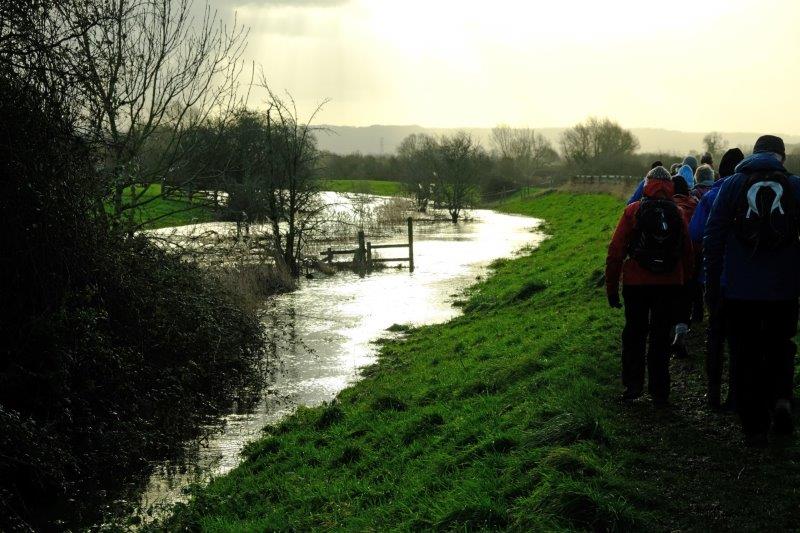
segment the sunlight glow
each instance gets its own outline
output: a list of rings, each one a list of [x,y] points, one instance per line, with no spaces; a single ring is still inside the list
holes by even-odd
[[[236,7],[241,21],[252,27],[250,53],[253,60],[263,65],[273,84],[292,91],[307,108],[326,97],[333,98],[325,113],[325,121],[338,124],[418,124],[432,126],[490,126],[499,122],[537,127],[569,125],[590,115],[611,116],[629,127],[657,127],[697,131],[707,130],[800,132],[800,107],[795,105],[792,87],[800,83],[800,73],[793,68],[800,56],[800,35],[794,22],[800,18],[800,2],[793,0],[672,0],[659,2],[644,0],[475,1],[471,0],[355,0],[339,2],[283,2],[279,5],[252,2]]]

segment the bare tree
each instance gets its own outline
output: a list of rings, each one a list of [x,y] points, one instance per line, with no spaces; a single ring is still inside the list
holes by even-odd
[[[398,149],[398,161],[401,173],[406,190],[414,199],[418,212],[426,212],[429,203],[431,198],[436,177],[434,164],[435,150],[438,142],[428,134],[411,134],[402,140]]]
[[[551,143],[542,135],[529,128],[511,128],[506,125],[500,125],[492,129],[490,136],[490,141],[493,153],[498,159],[512,162],[513,171],[518,179],[528,179],[537,171],[549,166],[558,160],[558,154],[553,148]]]
[[[514,150],[514,139],[516,130],[505,124],[500,124],[492,129],[490,135],[490,145],[493,153],[496,157],[512,159]]]
[[[267,229],[259,238],[266,241],[270,256],[295,276],[299,275],[305,247],[311,237],[325,221],[319,216],[324,207],[319,197],[318,187],[320,154],[317,148],[315,134],[317,128],[311,124],[326,102],[319,105],[306,120],[301,119],[293,99],[288,95],[284,98],[273,92],[264,84],[268,96],[265,111],[239,110],[225,135],[226,139],[221,150],[231,156],[220,171],[223,176],[223,184],[229,195],[227,210],[235,221],[247,224],[264,223]]]
[[[32,0],[24,2],[0,2],[0,55],[4,64],[16,67],[18,72],[51,70],[59,74],[65,74],[65,65],[59,63],[58,55],[53,53],[61,46],[82,36],[96,25],[101,17],[98,9],[80,0]]]
[[[639,147],[638,139],[629,131],[608,119],[601,120],[594,118],[589,118],[585,123],[581,123],[567,130],[562,134],[561,145],[563,155],[567,162],[583,170],[600,171],[609,171],[618,170]]]
[[[63,43],[61,52],[69,58],[71,71],[85,103],[82,122],[87,138],[96,143],[104,157],[102,172],[106,178],[116,220],[121,219],[125,213],[158,198],[135,188],[161,180],[181,163],[187,152],[184,137],[187,131],[209,119],[213,114],[224,115],[233,109],[237,93],[237,82],[241,67],[239,60],[245,44],[246,31],[237,25],[227,28],[207,4],[199,21],[191,16],[192,0],[108,0],[96,5],[98,23],[77,37]]]
[[[60,51],[62,47],[83,36],[97,25],[101,17],[100,11],[81,0],[32,0],[24,2],[0,2],[0,63],[6,74],[18,75],[28,83],[36,86],[38,91],[46,94],[48,100],[58,100],[62,109],[72,117],[81,103],[80,94],[74,90],[72,72]]]
[[[704,136],[703,140],[703,144],[706,151],[713,156],[716,161],[719,157],[728,147],[728,143],[719,132],[711,132]]]
[[[320,225],[319,215],[323,208],[319,201],[318,188],[318,174],[319,154],[314,133],[317,128],[311,125],[327,101],[320,103],[305,121],[300,118],[295,102],[289,94],[286,99],[280,97],[267,87],[269,97],[266,115],[266,136],[268,151],[266,172],[270,188],[267,199],[267,216],[271,224],[274,252],[296,277],[300,272],[300,262],[307,239]]]
[[[443,203],[449,213],[453,223],[457,223],[462,210],[473,204],[476,199],[479,180],[488,167],[488,158],[482,146],[467,133],[462,131],[450,136],[443,136],[439,141],[436,150],[435,164],[437,180],[436,184]]]

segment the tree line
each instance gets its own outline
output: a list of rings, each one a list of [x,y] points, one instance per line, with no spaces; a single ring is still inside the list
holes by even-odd
[[[513,190],[525,185],[557,185],[576,175],[620,175],[643,176],[655,160],[677,161],[689,154],[639,152],[640,144],[635,135],[610,119],[589,118],[563,132],[556,144],[529,128],[514,128],[504,125],[493,128],[489,135],[488,146],[483,147],[487,159],[475,186],[476,195],[484,199],[491,199],[503,191]],[[443,139],[425,134],[412,134],[402,141],[395,154],[377,155],[355,153],[343,155],[326,152],[320,156],[320,173],[324,179],[373,179],[410,182],[411,193],[417,182],[432,182],[430,172],[423,163],[428,157],[420,146],[424,144],[432,146]],[[691,155],[711,154],[716,162],[729,146],[720,133],[712,132],[704,137],[702,143]],[[800,169],[800,150],[795,149],[787,155],[787,167]],[[418,161],[410,163],[410,157],[416,157]]]

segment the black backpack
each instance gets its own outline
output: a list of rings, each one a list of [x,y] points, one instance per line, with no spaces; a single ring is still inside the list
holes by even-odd
[[[740,241],[754,251],[779,249],[799,242],[798,205],[787,174],[781,171],[767,171],[750,174],[745,182],[737,202],[734,223],[735,233]]]
[[[633,235],[629,248],[629,256],[637,261],[642,267],[651,272],[660,274],[672,271],[680,260],[683,249],[684,240],[683,218],[677,205],[671,199],[653,198],[644,197],[641,201],[637,212]]]

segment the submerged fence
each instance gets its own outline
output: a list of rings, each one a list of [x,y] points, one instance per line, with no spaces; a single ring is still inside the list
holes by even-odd
[[[364,231],[360,229],[357,234],[358,247],[354,249],[335,250],[330,247],[326,250],[319,253],[328,264],[333,264],[335,256],[339,255],[352,256],[353,258],[352,263],[362,276],[373,269],[375,263],[398,262],[409,262],[409,272],[414,272],[413,222],[413,218],[409,217],[406,219],[407,225],[407,243],[385,244],[378,244],[374,245],[370,242],[366,242]],[[383,249],[400,249],[403,248],[407,249],[407,256],[403,257],[377,257],[373,256],[373,251]]]

